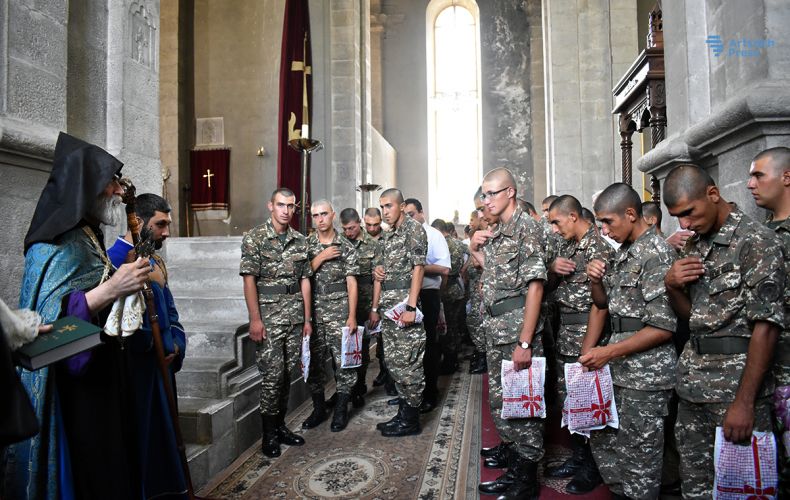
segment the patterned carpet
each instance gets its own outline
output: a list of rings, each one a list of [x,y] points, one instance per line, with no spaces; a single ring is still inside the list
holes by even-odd
[[[401,438],[383,438],[375,428],[376,423],[388,420],[396,411],[396,407],[388,406],[383,388],[378,388],[368,393],[366,406],[353,412],[348,426],[343,432],[333,433],[329,431],[329,420],[317,428],[302,433],[307,443],[302,447],[283,447],[283,456],[270,460],[261,454],[257,444],[240,457],[227,471],[207,486],[200,494],[214,498],[241,499],[275,498],[340,499],[444,499],[474,497],[478,479],[477,471],[468,467],[470,450],[479,450],[480,377],[473,377],[464,372],[440,379],[440,390],[443,396],[440,408],[422,417],[423,430],[421,435]],[[309,401],[288,416],[288,426],[296,430],[312,409]],[[475,491],[468,491],[472,484]]]

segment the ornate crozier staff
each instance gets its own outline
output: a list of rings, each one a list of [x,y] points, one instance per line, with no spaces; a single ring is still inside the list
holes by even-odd
[[[156,306],[154,302],[154,298],[149,279],[145,283],[143,289],[146,305],[146,310],[151,328],[161,378],[168,402],[169,410],[185,479],[187,484],[187,492],[190,500],[196,499],[193,487],[184,444],[179,423],[176,401],[171,382],[169,368],[166,362]],[[142,227],[141,220],[136,216],[135,205],[136,189],[130,179],[124,178],[120,180],[124,190],[123,201],[126,205],[127,224],[131,233],[137,257],[150,258],[153,252],[153,246],[140,241],[140,235]]]

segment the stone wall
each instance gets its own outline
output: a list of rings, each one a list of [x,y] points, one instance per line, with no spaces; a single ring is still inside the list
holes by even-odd
[[[161,192],[158,153],[158,63],[154,52],[158,44],[158,1],[136,2],[118,0],[109,2],[90,0],[69,3],[53,0],[30,2],[0,0],[0,40],[7,42],[0,45],[0,178],[0,223],[5,228],[0,237],[0,270],[5,278],[0,283],[0,298],[12,305],[16,304],[23,265],[23,240],[41,191],[48,177],[58,131],[65,131],[100,145],[126,163],[125,173],[134,179],[141,191]],[[142,24],[148,30],[137,39],[148,46],[147,58],[140,58],[143,54],[132,42],[131,28],[135,19],[140,20],[140,7],[145,7],[146,22]],[[121,228],[109,228],[107,234],[109,240]]]
[[[635,164],[641,171],[656,173],[662,180],[671,168],[681,162],[694,162],[708,168],[727,200],[736,202],[746,211],[759,218],[764,216],[763,211],[756,208],[745,186],[752,157],[761,150],[790,143],[790,54],[784,46],[790,35],[790,3],[770,1],[745,2],[685,1],[663,2],[664,38],[668,45],[665,52],[668,127],[666,140]],[[774,45],[741,53],[735,44],[745,39],[752,41],[772,40]],[[717,56],[706,41],[711,36],[720,36],[723,52]]]
[[[586,206],[590,207],[592,194],[613,182],[621,180],[621,160],[616,119],[611,113],[613,104],[612,89],[638,55],[636,3],[631,0],[592,0],[586,3],[573,0],[543,0],[543,21],[547,118],[547,160],[546,164],[548,191],[557,194],[573,194]],[[636,175],[633,184],[637,192],[642,188],[641,176]],[[638,141],[633,153],[638,158],[640,151]]]

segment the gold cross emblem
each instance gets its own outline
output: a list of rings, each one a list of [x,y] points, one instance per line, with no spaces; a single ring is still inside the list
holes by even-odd
[[[77,330],[77,326],[72,324],[68,325],[66,325],[57,330],[58,333],[71,332]]]
[[[208,183],[208,187],[211,188],[211,177],[215,176],[215,174],[212,174],[210,169],[207,169],[207,173],[201,177],[206,178],[207,178]]]

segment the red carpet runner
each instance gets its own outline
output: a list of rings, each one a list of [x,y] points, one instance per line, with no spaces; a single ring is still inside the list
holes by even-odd
[[[551,411],[547,420],[546,435],[546,449],[553,453],[546,453],[551,459],[559,461],[570,454],[568,447],[569,436],[566,430],[559,427],[560,417]],[[547,482],[543,480],[540,495],[541,500],[564,500],[573,499],[596,500],[609,500],[611,496],[608,489],[605,485],[601,485],[592,492],[585,495],[570,495],[564,492],[564,487],[568,480],[551,480]],[[488,375],[483,373],[483,382],[481,404],[481,442],[483,447],[489,447],[497,445],[500,440],[490,413],[488,395]],[[489,481],[495,479],[505,471],[501,469],[490,469],[483,466],[483,460],[480,464],[480,475],[481,481]],[[556,457],[558,449],[563,451],[563,457]],[[495,498],[483,494],[481,498]]]

